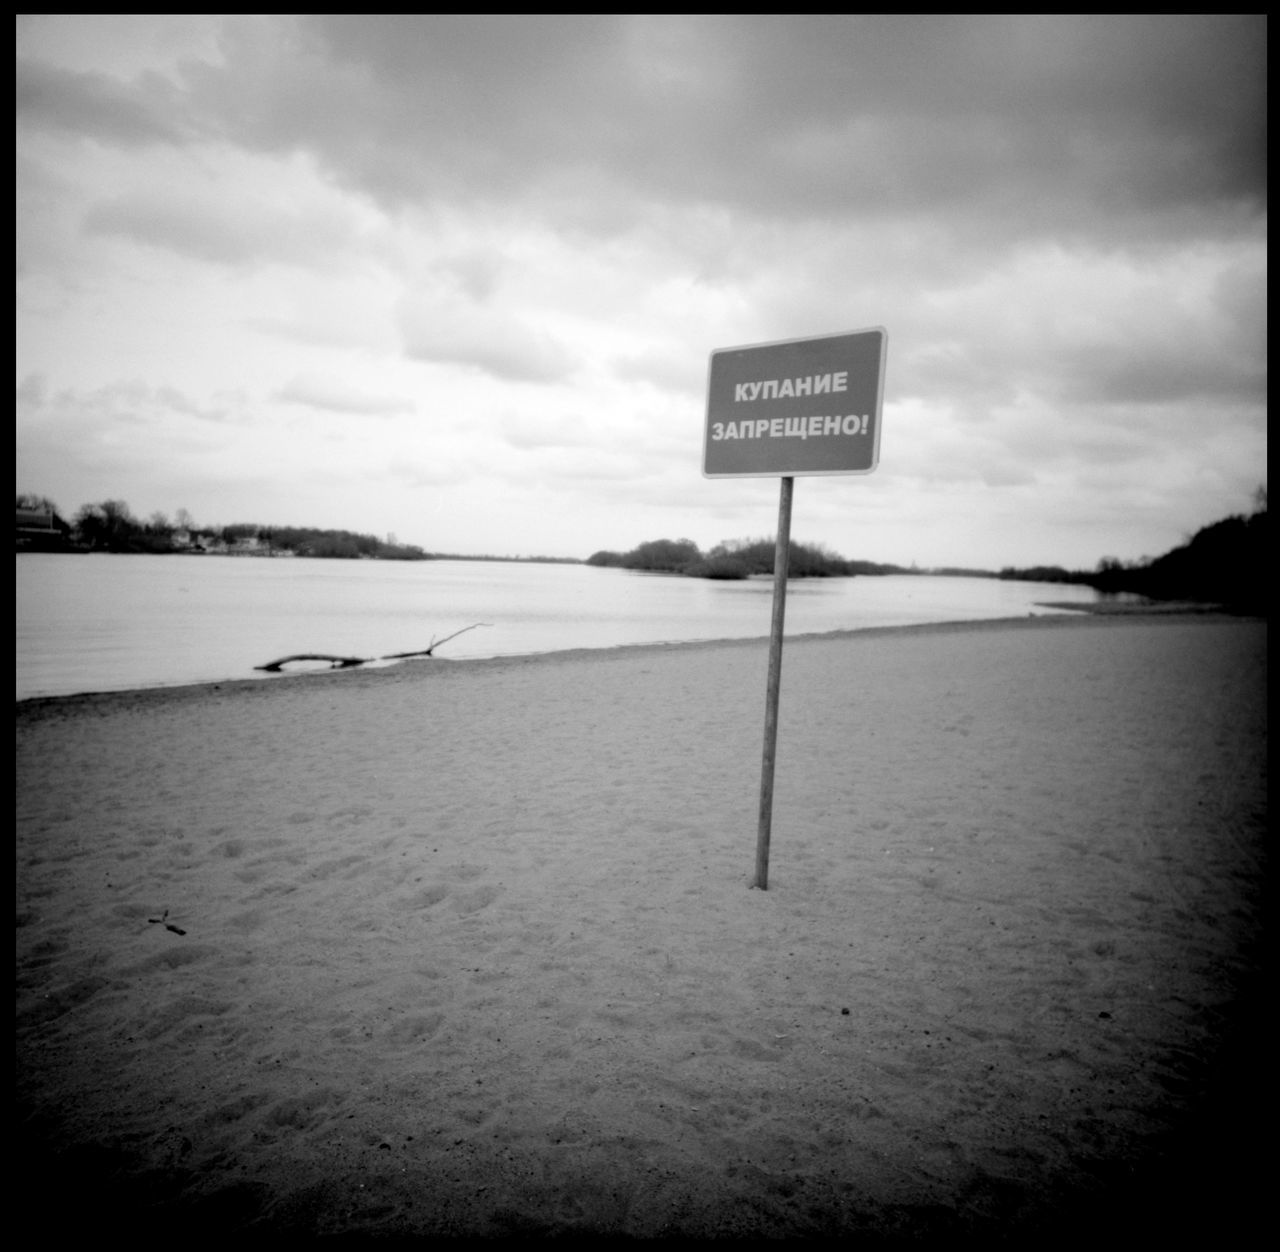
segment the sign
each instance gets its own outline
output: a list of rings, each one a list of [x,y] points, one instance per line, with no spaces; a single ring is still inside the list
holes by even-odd
[[[703,475],[707,477],[733,477],[862,474],[875,470],[878,461],[887,331],[878,327],[802,340],[791,340],[715,350],[710,357],[706,429],[704,435]]]
[[[774,589],[754,887],[767,889],[794,476],[871,473],[878,463],[887,333],[883,327],[810,338],[714,350],[710,359],[703,464],[704,477],[781,477],[774,569]]]

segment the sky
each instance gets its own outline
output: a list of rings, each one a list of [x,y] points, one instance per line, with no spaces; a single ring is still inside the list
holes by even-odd
[[[1162,554],[1218,518],[1249,511],[1266,475],[1266,17],[1251,16],[35,16],[17,18],[17,490],[50,497],[69,518],[84,503],[123,499],[138,518],[185,509],[200,524],[256,523],[350,529],[445,553],[576,557],[658,538],[690,538],[701,547],[775,532],[778,479],[702,476],[709,356],[715,349],[885,326],[888,337],[879,464],[870,475],[797,478],[791,535],[853,558],[929,568],[1058,565],[1081,569]]]

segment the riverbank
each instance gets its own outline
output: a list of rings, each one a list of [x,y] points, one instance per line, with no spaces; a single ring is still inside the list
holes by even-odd
[[[575,565],[449,561],[407,562],[242,560],[213,556],[190,561],[91,555],[80,560],[31,555],[17,563],[17,699],[249,679],[271,659],[310,652],[371,659],[418,650],[478,622],[487,624],[451,639],[436,655],[451,661],[652,643],[769,636],[772,605],[771,580],[726,583]],[[788,590],[787,623],[791,636],[835,630],[1042,614],[1037,599],[1092,601],[1093,592],[1050,585],[914,575],[901,577],[802,580]]]
[[[769,892],[751,891],[767,645],[756,640],[459,662],[20,703],[17,715],[18,1052],[25,1190],[62,1225],[180,1235],[807,1235],[1039,1237],[1105,1221],[1093,1238],[1203,1225],[1224,1240],[1256,1207],[1239,1087],[1257,1079],[1249,1023],[1260,978],[1266,763],[1264,623],[1146,615],[886,630],[787,641]]]

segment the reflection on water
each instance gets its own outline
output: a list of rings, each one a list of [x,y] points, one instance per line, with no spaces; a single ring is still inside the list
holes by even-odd
[[[17,559],[17,698],[256,677],[254,667],[294,653],[315,652],[372,658],[416,650],[476,622],[487,623],[443,645],[440,657],[457,659],[700,639],[766,637],[771,627],[772,579],[721,582],[575,565],[461,561],[406,562],[236,558],[212,556],[21,555]],[[904,576],[791,581],[787,591],[786,635],[881,626],[1022,616],[1043,611],[1036,600],[1093,602],[1090,588],[983,579]]]

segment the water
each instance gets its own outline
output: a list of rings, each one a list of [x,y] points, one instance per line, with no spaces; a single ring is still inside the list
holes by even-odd
[[[427,648],[433,640],[482,622],[439,648],[439,658],[458,659],[701,639],[768,637],[772,617],[772,579],[721,582],[575,565],[462,561],[406,562],[163,556],[21,554],[17,559],[17,698],[260,677],[254,667],[291,654],[313,652],[370,658]],[[788,587],[786,635],[843,629],[1022,616],[1043,612],[1036,600],[1093,602],[1091,588],[974,578],[892,576],[792,581]]]

